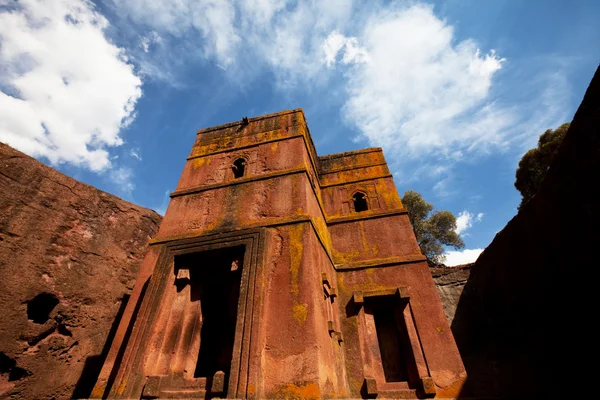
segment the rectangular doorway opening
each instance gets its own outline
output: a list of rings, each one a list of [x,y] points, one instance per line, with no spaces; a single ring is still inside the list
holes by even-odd
[[[382,296],[369,299],[365,304],[365,311],[372,313],[381,359],[381,364],[386,382],[407,382],[409,387],[414,387],[419,379],[417,368],[405,320],[404,313],[408,311],[407,306],[408,302],[404,300],[399,300],[390,296]]]
[[[199,300],[201,321],[199,349],[195,365],[194,378],[206,378],[206,385],[207,393],[211,392],[219,397],[226,397],[228,384],[232,362],[236,332],[237,317],[245,247],[237,246],[175,256],[175,270],[184,269],[189,269],[190,294],[193,302]],[[217,379],[215,374],[219,372],[224,373],[224,379]]]

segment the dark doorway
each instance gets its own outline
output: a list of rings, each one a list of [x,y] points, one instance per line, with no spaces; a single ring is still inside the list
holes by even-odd
[[[359,212],[366,211],[368,210],[368,206],[367,199],[365,194],[361,192],[357,192],[352,196],[354,207],[355,212]]]
[[[370,300],[367,307],[372,313],[375,325],[383,369],[386,382],[408,382],[409,387],[413,386],[419,379],[410,341],[403,313],[406,306],[406,302],[396,300],[392,298],[382,297]]]
[[[202,325],[200,333],[200,346],[194,374],[196,378],[207,377],[207,386],[216,372],[221,371],[225,373],[225,392],[221,394],[226,397],[227,383],[229,378],[232,360],[237,318],[237,312],[243,266],[244,246],[234,247],[184,255],[175,258],[175,268],[190,268],[191,294],[193,298],[200,300],[202,319]]]

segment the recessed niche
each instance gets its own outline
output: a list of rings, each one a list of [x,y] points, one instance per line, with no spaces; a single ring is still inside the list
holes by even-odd
[[[41,293],[30,300],[27,304],[27,313],[28,319],[37,324],[44,324],[49,318],[49,316],[53,309],[57,306],[59,302],[58,298],[54,295],[49,293]]]

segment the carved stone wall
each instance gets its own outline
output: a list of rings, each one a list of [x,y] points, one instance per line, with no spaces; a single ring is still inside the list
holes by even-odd
[[[302,110],[291,110],[200,130],[156,238],[152,240],[124,315],[93,392],[93,397],[136,398],[230,397],[254,399],[265,398],[396,397],[457,397],[466,375],[424,256],[422,255],[380,148],[317,157]],[[202,362],[203,346],[217,347],[219,354],[226,352],[221,342],[204,333],[206,298],[190,296],[186,285],[179,281],[178,255],[183,252],[200,260],[202,252],[214,246],[239,246],[245,248],[243,267],[230,363],[217,368],[218,361],[211,361],[192,373],[181,366]],[[184,321],[196,318],[201,325],[200,352],[189,351],[181,362],[178,348],[193,348],[184,332],[199,333]],[[190,267],[189,276],[207,273],[210,266],[200,261]],[[401,349],[403,363],[387,362]],[[357,207],[355,194],[360,192],[362,205]]]

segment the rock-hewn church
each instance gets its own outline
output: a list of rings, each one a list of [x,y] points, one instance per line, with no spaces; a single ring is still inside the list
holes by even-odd
[[[373,148],[325,156],[317,156],[302,110],[290,110],[200,130],[156,237],[151,241],[132,294],[93,392],[93,396],[116,398],[396,398],[457,397],[467,376],[425,259],[421,253],[381,149]]]

